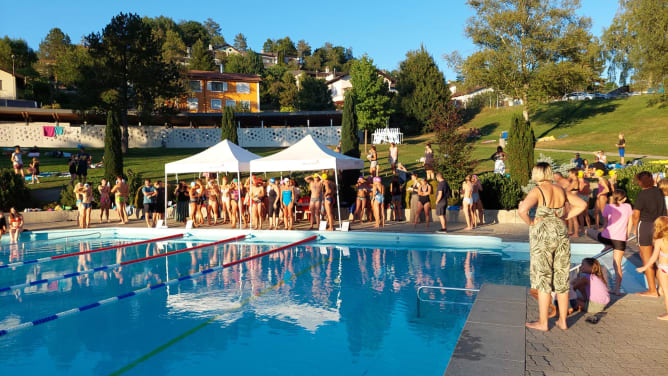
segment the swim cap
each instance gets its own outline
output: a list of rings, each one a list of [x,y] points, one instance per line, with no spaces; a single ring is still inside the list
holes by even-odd
[[[358,179],[358,182],[360,180],[365,181],[365,180],[364,176],[360,176]]]
[[[269,182],[273,184],[274,182],[275,184],[275,178],[271,178],[270,177]]]
[[[89,187],[91,186],[87,183],[83,185],[85,186],[84,187],[88,188]]]
[[[610,170],[609,173],[610,176],[613,177],[616,175],[616,170]]]
[[[323,173],[321,177],[323,181],[324,180],[327,180],[327,176],[328,178],[327,174]]]
[[[580,170],[579,172],[578,170],[578,176],[579,178],[583,178],[584,176],[584,171]]]
[[[196,185],[196,183],[195,182],[191,182],[190,186],[194,188]]]
[[[321,176],[317,174],[315,174],[314,173],[313,178],[321,179]]]
[[[596,170],[595,174],[600,177],[604,175],[604,171],[599,169],[600,170]]]
[[[381,178],[379,177],[374,177],[373,180],[374,183],[379,183],[381,182]]]

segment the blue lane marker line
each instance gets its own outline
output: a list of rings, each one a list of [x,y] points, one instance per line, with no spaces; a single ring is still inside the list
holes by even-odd
[[[0,337],[26,328],[39,325],[67,316],[72,315],[97,307],[116,302],[122,299],[147,293],[153,290],[165,287],[169,285],[175,284],[187,279],[192,279],[230,267],[235,265],[244,263],[271,253],[291,248],[313,239],[309,238],[298,242],[269,251],[265,252],[239,260],[210,268],[173,279],[160,283],[135,290],[127,293],[102,300],[86,305],[39,319],[22,323],[15,326],[0,330]]]
[[[70,273],[46,279],[42,279],[24,283],[8,286],[0,288],[0,292],[4,292],[16,289],[20,289],[25,287],[41,285],[42,284],[49,283],[65,279],[69,279],[74,277],[81,276],[94,273],[100,271],[108,269],[113,269],[121,266],[121,263],[117,263],[82,271]]]

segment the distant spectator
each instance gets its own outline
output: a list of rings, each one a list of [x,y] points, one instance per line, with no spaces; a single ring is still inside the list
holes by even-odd
[[[369,171],[371,176],[374,177],[378,175],[378,168],[377,153],[376,148],[373,144],[370,149],[369,153],[366,158],[370,161],[370,169]]]
[[[625,150],[626,144],[624,136],[624,133],[619,133],[618,138],[618,144],[617,142],[616,146],[618,149],[619,154],[620,158],[620,164],[624,165],[625,163]]]
[[[30,164],[29,171],[31,175],[31,183],[29,184],[34,184],[35,182],[40,183],[39,178],[40,170],[39,166],[40,162],[38,161],[37,157],[33,157],[32,159],[32,163]]]
[[[10,229],[9,227],[10,241],[12,243],[17,243],[19,238],[20,233],[23,231],[24,221],[22,215],[16,211],[15,207],[11,207],[9,215],[9,221]]]
[[[431,143],[427,143],[425,146],[424,161],[424,168],[426,172],[426,179],[429,180],[433,180],[434,178],[434,160],[433,151],[431,147]]]
[[[451,195],[451,191],[449,185],[446,180],[444,180],[442,173],[436,173],[436,178],[438,182],[436,193],[436,214],[439,218],[441,227],[437,232],[447,233],[447,228],[446,217],[447,213],[448,199]]]
[[[505,161],[507,157],[507,155],[503,150],[502,146],[498,146],[496,151],[492,156],[491,158],[494,162],[495,160],[494,173],[505,175]]]
[[[596,171],[601,170],[604,174],[608,174],[608,170],[607,166],[603,163],[598,155],[595,155],[594,159],[595,161],[588,167],[594,172],[592,173],[596,173]]]
[[[662,192],[664,196],[665,205],[667,210],[668,210],[668,178],[664,178],[659,181],[658,187]]]
[[[91,156],[84,150],[86,149],[82,146],[77,156],[78,159],[77,172],[76,171],[78,177],[81,182],[86,183],[87,177],[87,171],[89,167]]]
[[[14,151],[11,155],[11,160],[12,164],[15,174],[21,174],[22,177],[25,177],[25,174],[23,170],[23,165],[22,154],[20,146],[16,146]]]
[[[396,168],[398,161],[398,148],[396,144],[395,143],[391,143],[389,149],[389,161],[392,172],[394,174],[396,170]]]
[[[155,194],[154,198],[155,200],[153,215],[153,223],[156,224],[159,219],[164,221],[165,217],[165,189],[161,180],[159,180],[154,184]]]
[[[77,156],[71,155],[69,158],[68,163],[68,167],[71,178],[70,184],[74,184],[74,182],[77,178],[77,171],[78,161],[76,157]]]
[[[653,232],[654,221],[658,218],[666,215],[665,201],[663,192],[658,188],[654,186],[651,172],[643,171],[636,175],[636,180],[638,184],[642,189],[637,195],[634,203],[632,232],[636,235],[642,261],[646,265],[653,252]],[[656,267],[652,265],[644,269],[648,287],[647,291],[638,293],[638,295],[657,297],[658,295],[655,277]]]
[[[401,183],[397,174],[395,173],[391,181],[390,185],[391,203],[392,207],[391,218],[394,221],[400,221],[402,218],[402,210],[401,204],[402,200]]]
[[[585,165],[585,161],[581,158],[580,153],[575,153],[575,158],[574,158],[570,161],[575,164],[577,169],[584,169]]]
[[[339,142],[335,149],[336,154],[337,153],[341,153],[341,142]]]

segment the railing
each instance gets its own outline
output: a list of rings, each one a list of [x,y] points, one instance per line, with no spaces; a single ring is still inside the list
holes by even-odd
[[[453,291],[474,292],[476,293],[480,291],[480,289],[466,288],[448,287],[436,286],[419,286],[417,290],[417,313],[418,319],[420,316],[420,302],[429,302],[442,303],[464,305],[470,305],[473,303],[467,302],[459,302],[447,300],[431,299],[425,299],[421,297],[421,291],[425,289],[434,289],[448,291]]]
[[[591,258],[597,259],[613,251],[613,248],[609,248],[602,251],[596,255]],[[572,272],[579,269],[581,265],[581,264],[573,267],[568,271],[571,272]],[[628,238],[627,241],[628,242],[636,238],[636,236],[635,235]]]

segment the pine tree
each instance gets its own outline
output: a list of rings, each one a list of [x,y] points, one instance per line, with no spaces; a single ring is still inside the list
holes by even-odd
[[[360,157],[359,142],[357,131],[356,117],[354,97],[348,91],[345,95],[344,105],[342,117],[341,138],[341,153],[349,156],[358,158]]]
[[[512,117],[507,144],[507,162],[508,168],[511,178],[519,183],[523,186],[528,184],[530,178],[530,174],[534,163],[534,152],[535,140],[533,130],[529,122],[524,120],[523,116],[516,114]]]
[[[113,110],[109,110],[107,118],[107,124],[105,130],[104,168],[104,175],[108,180],[113,182],[115,178],[123,173],[123,159],[121,137],[121,130],[119,116],[117,112]]]
[[[349,91],[345,95],[343,112],[342,117],[341,140],[341,153],[348,156],[359,158],[360,156],[358,132],[356,121],[355,104],[354,96]],[[355,184],[361,171],[353,170],[344,170],[341,176],[340,192],[342,200],[346,202],[354,202],[355,198]]]
[[[215,63],[212,54],[205,48],[204,44],[200,38],[192,47],[191,56],[189,63],[189,69],[194,70],[212,71],[215,70]]]
[[[226,106],[223,112],[221,131],[221,141],[226,139],[233,143],[238,144],[237,134],[237,130],[234,121],[234,111],[233,107]]]

